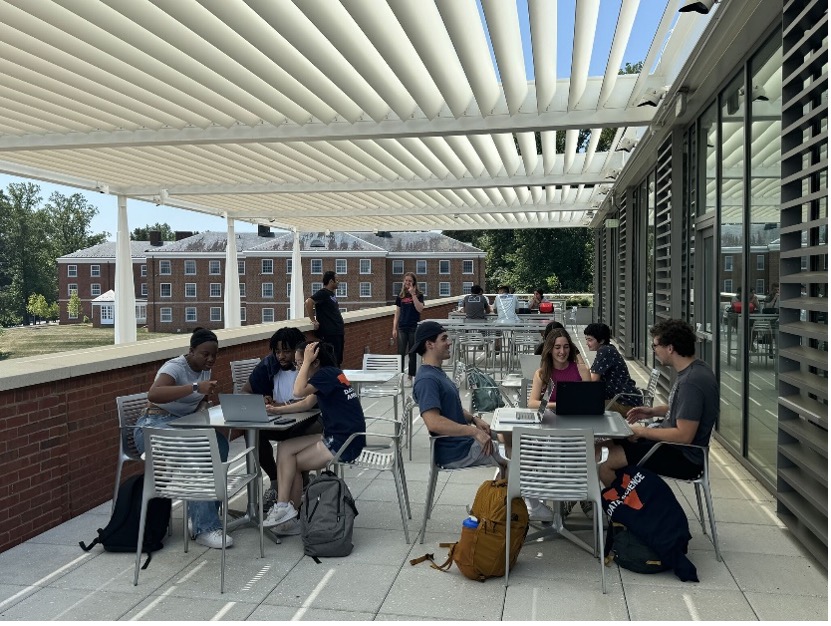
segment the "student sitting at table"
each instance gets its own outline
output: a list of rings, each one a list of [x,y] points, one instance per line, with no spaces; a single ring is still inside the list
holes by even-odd
[[[512,293],[509,285],[502,285],[498,287],[498,294],[494,301],[494,308],[497,315],[496,324],[519,324],[520,320],[517,314],[519,306],[518,301]]]
[[[295,504],[299,506],[302,495],[302,483],[301,472],[325,468],[352,434],[366,431],[365,419],[359,398],[337,363],[333,347],[325,342],[310,342],[296,346],[295,359],[299,369],[294,385],[293,394],[300,399],[315,395],[320,408],[323,422],[323,434],[304,435],[282,442],[277,448],[277,499],[264,522],[265,527],[274,528],[275,534],[288,535],[299,535],[300,529]],[[339,459],[348,463],[358,457],[366,444],[365,436],[361,435],[354,438]]]
[[[148,393],[149,404],[142,416],[137,420],[134,433],[136,447],[140,454],[145,451],[144,445],[143,428],[170,428],[170,422],[208,407],[207,396],[215,393],[217,381],[211,379],[211,369],[215,362],[218,350],[218,338],[212,331],[199,327],[191,335],[189,353],[170,359],[160,368]],[[189,528],[192,536],[198,544],[215,549],[222,549],[222,524],[218,516],[219,501],[195,501],[188,504]],[[228,440],[217,431],[217,439],[220,456],[224,462],[227,458],[229,447]],[[232,547],[233,539],[226,535],[226,547]]]
[[[465,311],[465,320],[485,320],[487,312],[491,314],[492,310],[487,298],[483,293],[482,287],[474,284],[471,288],[471,293],[463,297],[458,309]]]
[[[535,349],[534,354],[537,355],[542,355],[543,349],[547,338],[552,331],[556,329],[565,329],[562,323],[558,321],[551,321],[546,326],[542,333],[542,340]],[[586,364],[579,351],[576,345],[572,341],[571,348],[578,365],[586,365]],[[567,336],[571,337],[566,330]]]
[[[590,369],[592,381],[604,380],[606,400],[611,400],[617,397],[610,408],[621,413],[624,417],[633,406],[638,406],[642,404],[641,396],[634,382],[629,373],[625,360],[615,347],[610,344],[611,336],[611,329],[605,323],[592,323],[585,328],[584,333],[587,346],[590,351],[596,351],[597,355]]]
[[[293,393],[294,383],[298,373],[295,364],[295,349],[301,343],[305,342],[305,335],[296,327],[285,327],[277,330],[272,336],[269,343],[270,352],[254,369],[242,389],[242,393],[264,395],[267,412],[272,415],[301,412],[311,410],[318,404],[314,395],[298,400]],[[259,447],[258,451],[260,466],[270,480],[270,488],[263,493],[263,507],[267,512],[276,500],[277,476],[277,467],[271,441],[277,442],[309,434],[319,434],[323,432],[322,420],[315,418],[301,421],[286,430],[262,429],[259,434]]]
[[[539,306],[545,299],[544,292],[540,289],[535,289],[529,303],[528,307],[532,312],[534,311],[539,312]]]

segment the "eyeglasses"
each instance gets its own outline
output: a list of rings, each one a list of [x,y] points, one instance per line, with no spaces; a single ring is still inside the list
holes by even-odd
[[[651,347],[653,352],[655,351],[657,347],[661,346],[663,344],[657,343],[652,343]]]

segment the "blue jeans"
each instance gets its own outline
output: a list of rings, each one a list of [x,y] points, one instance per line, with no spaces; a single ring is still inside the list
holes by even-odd
[[[220,505],[220,501],[196,501],[188,503],[187,509],[194,536],[207,532],[222,529],[222,523],[218,516],[218,512]],[[145,452],[143,433],[143,427],[158,428],[171,428],[169,424],[178,417],[168,414],[145,414],[137,420],[134,435],[137,450],[141,453]],[[229,449],[229,444],[227,440],[221,433],[217,433],[217,440],[220,456],[223,462],[227,460]]]

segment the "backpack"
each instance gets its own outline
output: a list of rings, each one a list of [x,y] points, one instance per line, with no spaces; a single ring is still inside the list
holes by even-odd
[[[136,552],[144,483],[143,473],[129,478],[119,488],[114,509],[110,520],[105,528],[97,530],[98,536],[88,545],[83,542],[78,543],[85,552],[100,542],[106,552]],[[171,500],[166,498],[153,498],[148,502],[142,547],[142,551],[147,553],[149,557],[141,569],[146,569],[152,557],[152,552],[160,550],[163,546],[162,540],[167,532],[171,513]]]
[[[608,566],[613,559],[620,566],[631,571],[644,574],[655,574],[670,569],[669,565],[663,563],[659,555],[647,545],[642,542],[622,524],[614,522],[609,525],[605,545],[605,562]]]
[[[472,390],[471,395],[471,400],[472,412],[491,412],[500,407],[504,406],[502,395],[496,382],[492,377],[481,370],[474,367],[468,368],[467,377],[468,387]]]
[[[539,313],[544,314],[552,313],[554,309],[552,302],[548,301],[542,301],[539,305]]]
[[[353,498],[347,484],[334,473],[328,470],[320,473],[315,479],[311,481],[304,492],[300,518],[301,536],[304,548],[304,554],[313,558],[319,564],[319,557],[337,557],[350,555],[353,548],[352,540],[354,519],[358,512]]]
[[[479,520],[478,526],[474,528],[463,526],[460,540],[455,543],[442,543],[438,546],[450,548],[447,559],[442,565],[437,565],[430,554],[410,561],[412,566],[429,559],[433,568],[447,572],[454,561],[462,574],[468,578],[483,583],[487,578],[504,576],[506,530],[505,526],[507,487],[507,480],[484,481],[477,491],[470,513]],[[511,505],[511,536],[509,569],[514,567],[528,531],[529,519],[526,505],[521,498],[513,498]]]

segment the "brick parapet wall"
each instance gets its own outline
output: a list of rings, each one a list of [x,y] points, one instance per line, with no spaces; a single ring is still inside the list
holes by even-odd
[[[0,553],[109,500],[113,492],[119,439],[115,398],[148,390],[158,369],[170,356],[128,366],[76,374],[50,381],[0,390],[0,500]],[[389,345],[392,317],[390,313],[352,321],[347,313],[346,339],[344,368],[361,368],[363,352],[392,353],[395,349]],[[270,331],[251,341],[231,341],[223,348],[220,335],[220,351],[213,372],[219,383],[219,392],[232,393],[230,361],[262,357],[268,351],[267,340]],[[444,318],[455,305],[448,303],[430,307],[426,314],[432,318]],[[126,463],[124,477],[140,471],[139,463]],[[78,540],[91,540],[95,529],[89,529],[89,535]],[[6,367],[13,367],[13,362],[6,362]]]

